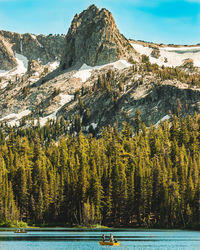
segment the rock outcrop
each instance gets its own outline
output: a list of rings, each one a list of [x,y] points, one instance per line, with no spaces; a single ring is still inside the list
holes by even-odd
[[[151,56],[157,59],[160,57],[160,50],[156,48],[155,47],[152,51]]]
[[[67,35],[65,41],[64,55],[62,58],[61,65],[64,70],[70,67],[75,65],[79,65],[85,63],[90,66],[101,65],[130,57],[136,57],[136,52],[125,37],[118,30],[112,15],[108,10],[104,9],[99,10],[95,5],[91,5],[88,9],[84,11],[80,14],[75,16],[70,27]]]
[[[39,72],[41,67],[41,65],[37,62],[39,61],[33,60],[32,60],[28,62],[28,67],[27,71],[28,73],[32,73]]]
[[[0,30],[0,60],[0,70],[9,70],[16,66],[16,60],[14,54],[15,52],[24,56],[29,60],[36,60],[44,65],[50,62],[56,61],[60,61],[61,57],[63,53],[63,48],[65,36],[63,35],[47,35],[49,36],[41,35],[35,35],[27,33],[25,34],[20,34],[13,32],[6,31]],[[6,47],[5,44],[9,44]]]
[[[11,44],[10,44],[4,40],[2,36],[0,36],[0,70],[6,70],[4,71],[11,70],[13,68],[17,65],[17,61],[16,60],[13,52],[11,48]]]

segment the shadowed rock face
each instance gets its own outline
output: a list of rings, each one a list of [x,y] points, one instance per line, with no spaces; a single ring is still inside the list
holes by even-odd
[[[108,10],[104,9],[99,10],[94,4],[80,14],[75,16],[72,23],[65,40],[65,44],[64,55],[62,59],[61,64],[62,68],[65,69],[78,64],[85,63],[92,66],[105,64],[113,62],[117,60],[131,56],[135,57],[136,53],[128,41],[118,30],[112,15]]]
[[[10,70],[16,66],[17,64],[14,54],[11,48],[11,46],[8,42],[4,41],[3,37],[0,36],[0,69],[3,70]]]

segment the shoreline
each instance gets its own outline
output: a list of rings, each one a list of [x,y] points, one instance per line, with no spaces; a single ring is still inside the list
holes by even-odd
[[[152,231],[161,230],[165,231],[174,230],[193,231],[200,231],[200,228],[198,227],[172,228],[164,228],[154,227],[150,228],[140,227],[104,227],[106,226],[98,227],[84,227],[76,226],[72,227],[68,226],[53,226],[49,225],[47,226],[37,226],[17,227],[1,227],[0,225],[0,231],[12,231],[20,228],[29,231],[103,231],[101,232],[111,231],[115,232],[120,231],[135,231],[140,230],[138,231],[147,230]]]

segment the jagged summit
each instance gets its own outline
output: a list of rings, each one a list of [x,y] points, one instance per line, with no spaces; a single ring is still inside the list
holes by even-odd
[[[104,8],[100,10],[95,5],[91,5],[79,15],[75,15],[70,28],[66,36],[65,43],[64,54],[61,61],[61,65],[63,69],[65,69],[75,65],[86,63],[86,64],[91,66],[100,65],[113,62],[123,58],[126,58],[131,55],[133,56],[137,55],[135,51],[128,41],[119,31],[115,23],[114,19],[112,15],[108,10]]]

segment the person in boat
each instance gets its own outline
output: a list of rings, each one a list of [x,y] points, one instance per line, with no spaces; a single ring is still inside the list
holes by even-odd
[[[114,242],[114,238],[112,234],[110,234],[110,242]]]
[[[105,242],[106,237],[104,233],[102,236],[102,241]]]

